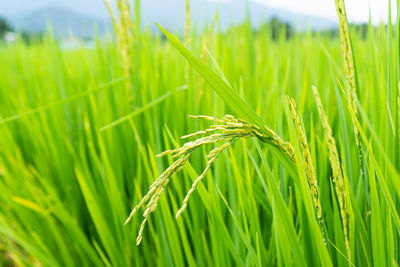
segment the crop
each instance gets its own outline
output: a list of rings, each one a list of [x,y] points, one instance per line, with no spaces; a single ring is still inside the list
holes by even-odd
[[[182,41],[160,26],[165,39],[140,30],[137,0],[133,12],[128,1],[121,0],[113,17],[116,42],[111,37],[105,41],[97,40],[93,49],[81,48],[64,51],[50,33],[42,40],[27,45],[21,40],[15,45],[0,45],[0,264],[28,266],[233,266],[397,266],[399,259],[400,222],[398,200],[400,196],[399,169],[400,141],[400,68],[399,25],[369,26],[366,33],[348,25],[343,1],[336,1],[340,27],[338,36],[322,32],[296,33],[288,39],[283,31],[275,39],[270,28],[264,26],[255,33],[248,22],[219,32],[217,14],[207,29],[195,29],[186,0],[186,29]]]

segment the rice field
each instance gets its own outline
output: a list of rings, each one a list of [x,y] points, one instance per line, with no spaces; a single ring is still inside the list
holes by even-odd
[[[207,28],[199,29],[191,25],[188,5],[184,37],[161,27],[158,36],[138,29],[138,14],[129,12],[128,1],[122,0],[114,17],[114,34],[105,39],[97,38],[93,48],[62,49],[51,33],[29,45],[22,41],[0,46],[0,265],[9,266],[350,266],[398,266],[400,258],[400,24],[369,26],[367,33],[348,26],[343,1],[336,0],[340,33],[336,36],[326,32],[297,32],[288,39],[283,30],[276,39],[268,26],[253,32],[249,22],[234,26],[224,33],[219,31],[217,17]]]

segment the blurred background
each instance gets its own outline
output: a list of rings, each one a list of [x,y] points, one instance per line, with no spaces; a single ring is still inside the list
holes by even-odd
[[[13,42],[16,38],[14,32],[19,32],[27,38],[40,35],[51,29],[56,38],[67,40],[74,38],[90,40],[96,35],[102,36],[113,31],[106,6],[102,0],[39,0],[35,1],[25,0],[16,0],[14,1],[0,1],[0,35],[4,41]],[[291,30],[324,30],[335,29],[337,22],[333,0],[307,0],[303,1],[285,0],[191,0],[192,23],[199,29],[211,22],[217,10],[219,14],[220,26],[222,31],[226,30],[231,24],[239,24],[245,20],[246,14],[250,14],[252,27],[256,30],[264,23],[274,20],[291,25]],[[157,32],[154,22],[160,23],[175,33],[182,33],[184,25],[184,0],[144,0],[140,2],[141,28],[148,29],[152,32]],[[370,21],[375,25],[388,22],[388,1],[376,0],[347,0],[346,4],[349,21],[354,24],[365,24]],[[394,22],[396,11],[396,4],[392,0],[392,17]]]

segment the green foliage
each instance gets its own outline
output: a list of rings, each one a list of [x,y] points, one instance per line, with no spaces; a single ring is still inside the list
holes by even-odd
[[[400,148],[398,102],[399,52],[397,44],[384,28],[369,31],[365,39],[359,31],[351,31],[358,78],[357,104],[360,120],[349,107],[340,40],[325,34],[296,33],[288,40],[283,33],[274,41],[269,28],[262,28],[256,35],[246,24],[222,33],[192,33],[190,51],[164,29],[169,41],[143,32],[135,38],[129,54],[134,72],[132,77],[125,77],[117,45],[111,41],[96,42],[93,49],[64,50],[49,36],[28,45],[22,42],[0,48],[0,181],[0,264],[56,266],[266,266],[347,266],[396,265],[400,260],[399,249],[399,156]],[[135,242],[142,218],[134,217],[131,223],[123,226],[125,219],[153,182],[175,159],[155,159],[156,154],[182,145],[179,137],[209,127],[206,121],[189,119],[188,115],[205,115],[221,117],[228,112],[259,126],[266,125],[293,145],[296,162],[305,162],[297,128],[302,125],[310,153],[307,160],[313,164],[319,188],[323,234],[315,212],[305,166],[286,162],[279,151],[264,145],[255,138],[236,142],[216,160],[191,197],[188,207],[177,221],[174,216],[193,182],[207,164],[204,160],[208,149],[197,149],[183,170],[172,179],[149,220],[140,247]],[[348,211],[349,264],[339,204],[333,181],[327,141],[311,88],[316,84],[336,144],[344,182],[344,196]],[[363,149],[364,176],[360,176],[357,148],[352,120],[359,131]],[[295,99],[300,120],[294,124],[285,100],[286,94]],[[133,96],[140,98],[140,106],[126,98],[126,79],[132,83]],[[204,39],[212,58],[204,55]]]
[[[280,21],[277,17],[272,17],[268,22],[261,26],[261,27],[265,27],[270,29],[272,39],[275,40],[279,39],[279,37],[283,35],[287,39],[292,37],[294,33],[294,29],[290,23]]]
[[[11,31],[12,29],[11,27],[6,20],[6,19],[0,17],[0,38],[2,38],[6,32]]]

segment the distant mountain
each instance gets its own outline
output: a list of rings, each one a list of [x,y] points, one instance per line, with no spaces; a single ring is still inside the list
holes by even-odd
[[[25,15],[15,17],[10,20],[14,28],[18,31],[23,31],[31,33],[44,32],[48,30],[50,26],[55,37],[66,37],[72,35],[75,37],[84,38],[88,38],[92,37],[97,33],[101,35],[108,31],[112,31],[110,23],[106,19],[93,17],[58,7],[49,7],[29,13]]]
[[[220,27],[223,31],[233,24],[237,24],[244,21],[249,13],[252,26],[256,28],[273,17],[277,18],[282,21],[292,24],[296,29],[301,30],[309,29],[320,30],[332,28],[336,27],[336,22],[318,17],[312,17],[293,13],[278,9],[268,7],[254,2],[242,0],[234,0],[226,2],[213,2],[201,0],[191,0],[191,15],[193,24],[200,28],[210,24],[218,10]],[[96,32],[101,35],[107,31],[111,32],[112,28],[108,15],[104,10],[97,6],[96,16],[90,15],[94,12],[89,12],[85,9],[77,11],[60,6],[45,7],[22,15],[7,18],[17,30],[21,30],[29,32],[42,32],[46,30],[50,24],[55,35],[59,37],[65,37],[70,34],[81,38],[94,36]],[[184,15],[185,13],[183,0],[149,0],[141,2],[141,21],[142,27],[147,27],[154,32],[159,30],[155,27],[154,21],[164,26],[171,31],[181,33],[184,27]],[[104,4],[99,0],[99,5]]]

